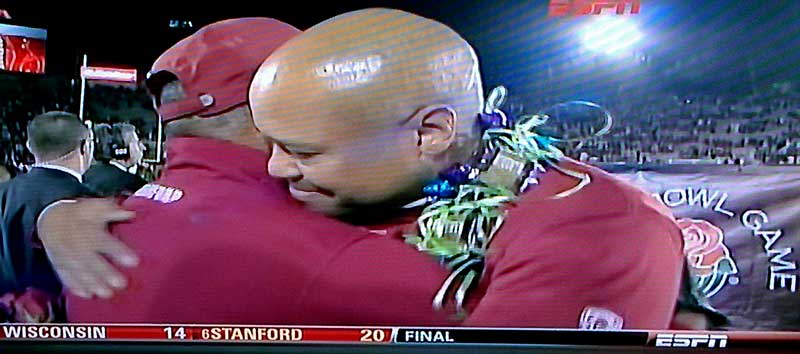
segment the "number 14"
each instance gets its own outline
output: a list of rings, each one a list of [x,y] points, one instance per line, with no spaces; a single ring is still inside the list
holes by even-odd
[[[162,330],[166,333],[167,339],[174,339],[176,338],[181,339],[185,339],[186,337],[185,331],[184,327],[179,327],[175,329],[174,334],[173,332],[173,328],[171,327],[166,327]]]

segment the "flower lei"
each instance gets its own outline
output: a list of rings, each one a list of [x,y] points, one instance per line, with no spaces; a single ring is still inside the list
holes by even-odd
[[[493,237],[503,224],[507,206],[516,201],[519,195],[531,185],[538,184],[537,175],[544,171],[544,163],[582,181],[577,186],[556,196],[561,197],[571,194],[589,183],[589,176],[560,168],[555,164],[564,154],[552,144],[560,140],[536,133],[536,128],[547,121],[547,115],[533,115],[510,119],[498,108],[505,98],[506,89],[501,86],[491,92],[485,112],[480,114],[479,121],[483,132],[480,153],[474,156],[472,163],[457,164],[443,171],[438,178],[423,188],[426,198],[406,206],[413,207],[427,204],[417,222],[417,234],[405,235],[406,242],[415,245],[418,250],[440,258],[451,273],[434,297],[433,306],[436,310],[442,310],[447,294],[452,294],[456,303],[457,315],[462,317],[466,314],[463,306],[468,292],[476,285],[483,270],[486,252]]]

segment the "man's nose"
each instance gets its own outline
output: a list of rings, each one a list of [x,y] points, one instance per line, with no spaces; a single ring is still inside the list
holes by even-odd
[[[293,179],[303,176],[298,168],[295,160],[280,147],[273,145],[272,152],[268,162],[268,173],[274,177],[286,179]]]

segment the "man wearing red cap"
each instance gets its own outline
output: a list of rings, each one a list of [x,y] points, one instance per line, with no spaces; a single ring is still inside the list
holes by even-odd
[[[282,43],[300,32],[296,28],[272,19],[244,18],[213,23],[172,47],[156,61],[147,82],[154,98],[168,138],[168,161],[163,177],[139,190],[122,205],[137,215],[131,222],[114,225],[112,230],[131,250],[114,243],[105,253],[119,257],[140,254],[140,264],[109,285],[78,275],[64,259],[75,256],[68,245],[58,243],[58,238],[48,238],[46,246],[67,287],[79,292],[85,288],[102,297],[110,297],[113,287],[129,286],[112,299],[86,299],[86,292],[68,297],[68,314],[70,322],[249,323],[320,324],[452,324],[444,313],[435,312],[430,305],[437,286],[447,275],[436,262],[398,241],[303,210],[288,199],[285,186],[265,173],[267,146],[255,128],[247,104],[247,90],[252,76],[264,58]],[[81,266],[101,273],[111,268],[104,259],[80,258]],[[58,233],[59,215],[56,208],[40,225],[45,233]]]

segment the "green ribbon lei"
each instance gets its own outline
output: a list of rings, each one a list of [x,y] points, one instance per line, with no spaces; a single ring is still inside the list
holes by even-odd
[[[415,245],[418,250],[440,258],[452,272],[434,297],[433,306],[438,310],[443,308],[446,298],[451,293],[456,303],[457,316],[462,319],[466,314],[463,305],[469,290],[475,287],[483,271],[486,253],[493,237],[503,225],[508,206],[515,202],[528,184],[537,182],[534,173],[544,171],[544,163],[581,180],[580,188],[588,182],[588,176],[559,168],[555,163],[565,155],[552,144],[559,140],[536,133],[536,128],[547,121],[547,115],[530,115],[521,117],[510,127],[488,129],[483,132],[481,152],[495,152],[495,157],[487,167],[479,171],[478,177],[467,184],[460,185],[454,198],[440,198],[425,208],[417,221],[418,234],[406,235],[406,242]],[[502,113],[496,108],[501,104],[505,94],[494,89],[487,104],[487,112]]]

